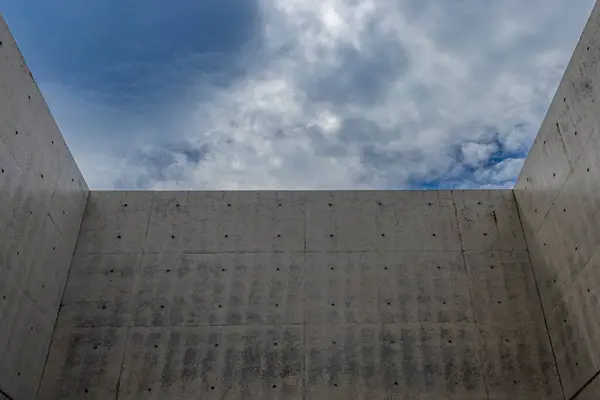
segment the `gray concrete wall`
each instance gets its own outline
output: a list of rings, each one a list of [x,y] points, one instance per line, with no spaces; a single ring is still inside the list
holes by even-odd
[[[515,192],[521,216],[560,375],[567,398],[575,394],[600,370],[600,196],[600,7],[596,5],[581,37],[517,182]]]
[[[91,192],[39,395],[40,399],[213,399],[259,398],[311,399],[350,398],[375,399],[563,399],[512,191],[501,191],[299,192]]]
[[[68,271],[78,234],[87,196],[87,187],[4,21],[0,15],[0,399],[5,394],[14,399],[34,399],[42,373]]]

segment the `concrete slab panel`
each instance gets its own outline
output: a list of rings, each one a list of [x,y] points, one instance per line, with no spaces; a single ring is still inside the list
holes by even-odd
[[[306,261],[306,299],[307,323],[313,324],[334,323],[430,322],[464,322],[473,320],[469,289],[461,253],[456,252],[440,252],[334,253],[308,253]]]
[[[535,140],[514,188],[514,194],[520,209],[520,214],[525,230],[533,233],[537,232],[560,191],[562,186],[570,172],[571,168],[562,139],[555,121],[547,118],[543,123],[538,135]]]
[[[276,324],[301,324],[304,320],[304,295],[303,290],[304,268],[304,255],[291,253],[247,253],[241,254],[176,255],[165,254],[161,255],[151,254],[145,255],[135,298],[133,322],[134,326],[182,326],[215,325]]]
[[[19,310],[23,296],[24,296],[21,290],[17,285],[0,275],[0,321],[3,321],[0,325],[0,354],[3,354],[9,342],[10,336],[18,318],[19,314]]]
[[[50,216],[46,214],[43,235],[44,239],[40,246],[36,250],[37,252],[33,260],[28,280],[25,286],[25,294],[35,302],[40,309],[48,316],[56,316],[71,263],[74,240],[70,244],[64,240]]]
[[[581,393],[574,398],[574,400],[597,400],[600,396],[600,377],[596,376],[591,383],[586,386]]]
[[[36,391],[42,374],[51,337],[54,323],[54,319],[45,315],[40,311],[32,300],[24,296],[21,300],[18,315],[11,333],[0,364],[0,386],[4,392],[15,399],[28,399],[35,398]]]
[[[543,316],[534,278],[527,251],[508,252],[504,251],[474,251],[465,253],[465,262],[467,266],[470,290],[472,294],[474,311],[477,321],[484,324],[516,324],[531,323],[543,325]]]
[[[507,320],[499,320],[492,323],[478,325],[482,350],[481,355],[483,362],[483,369],[490,399],[564,399],[552,351],[544,324],[535,322],[525,322],[517,323]]]
[[[82,253],[141,253],[143,249],[150,213],[152,198],[152,192],[137,192],[133,191],[109,192],[91,192],[89,198],[81,229],[77,252]]]
[[[264,325],[260,326],[235,326],[168,328],[133,328],[130,334],[120,391],[118,399],[188,399],[192,396],[207,399],[234,399],[249,398],[272,399],[303,399],[304,341],[304,327],[280,325],[274,326]]]
[[[435,196],[427,196],[418,192],[388,192],[368,192],[362,195],[357,195],[352,192],[316,192],[307,194],[306,207],[306,251],[364,251],[387,250],[459,250],[459,246],[454,207],[452,199]]]
[[[577,279],[566,291],[558,306],[548,314],[548,325],[553,344],[557,357],[558,367],[565,386],[565,394],[571,396],[600,369],[600,351],[597,346],[600,341],[600,320],[598,316],[600,293],[600,252],[593,257]]]
[[[50,350],[48,360],[37,399],[42,400],[97,399],[101,400],[117,398],[118,382],[127,340],[127,328],[108,327],[104,328],[75,328],[67,326],[61,326],[55,333]]]
[[[306,374],[307,398],[314,399],[364,399],[387,398],[409,399],[440,398],[473,399],[487,398],[478,345],[476,325],[470,323],[455,324],[387,324],[307,325],[306,342]]]
[[[88,188],[75,163],[68,148],[64,145],[61,149],[59,163],[59,174],[55,189],[48,208],[48,212],[59,229],[66,241],[75,245],[79,233],[88,195]]]
[[[526,245],[516,205],[512,191],[506,190],[485,191],[481,190],[467,190],[463,191],[453,191],[461,236],[462,245],[464,250],[526,250]]]
[[[111,327],[127,326],[131,319],[131,306],[134,290],[134,282],[139,274],[141,259],[141,255],[131,254],[77,254],[73,261],[62,301],[62,306],[59,318],[59,326],[88,327]]]

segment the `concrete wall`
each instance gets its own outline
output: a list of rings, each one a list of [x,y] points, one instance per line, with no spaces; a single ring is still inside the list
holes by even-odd
[[[40,392],[39,399],[228,399],[245,398],[328,399],[332,398],[491,399],[562,399],[562,395],[512,191],[418,192],[95,192],[91,192]]]
[[[522,219],[561,379],[567,399],[576,394],[600,369],[600,116],[600,8],[597,4],[588,22],[527,159],[515,188],[515,193]]]
[[[0,15],[0,399],[5,394],[15,399],[34,399],[42,373],[70,263],[78,234],[87,196],[87,187],[4,21]]]

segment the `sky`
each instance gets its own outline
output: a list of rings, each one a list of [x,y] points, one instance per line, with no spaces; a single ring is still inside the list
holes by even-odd
[[[86,0],[0,0],[0,8],[89,186],[94,189],[401,189],[510,188],[514,183],[593,6],[594,0],[208,0]]]

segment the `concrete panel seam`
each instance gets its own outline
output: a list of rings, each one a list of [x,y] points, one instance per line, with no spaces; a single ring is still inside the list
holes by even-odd
[[[138,267],[139,274],[134,274],[132,285],[132,293],[129,306],[130,310],[129,320],[126,328],[125,339],[126,337],[125,345],[123,350],[120,368],[115,390],[115,400],[118,400],[120,391],[121,381],[125,365],[125,361],[129,343],[129,336],[133,323],[133,309],[135,301],[135,295],[138,281],[141,277],[141,271],[144,260],[145,251],[149,228],[152,216],[152,207],[155,200],[151,200],[144,234],[144,238]]]
[[[532,272],[536,288],[537,295],[544,320],[544,324],[548,338],[559,382],[564,399],[566,398],[559,368],[558,369],[558,364],[555,351],[547,321],[546,312],[545,312],[539,288],[538,280],[536,276],[535,270],[529,249],[521,216],[516,197],[513,190],[513,196],[514,200],[517,205],[517,213],[523,232],[525,242],[527,250],[527,254]]]
[[[600,376],[600,370],[598,370],[582,387],[575,392],[575,394],[568,400],[575,400],[594,380]]]
[[[58,308],[55,319],[52,334],[48,346],[40,380],[39,380],[37,389],[35,390],[36,395],[36,399],[39,395],[39,392],[41,388],[41,384],[45,373],[48,362],[50,351],[55,335],[57,328],[59,318],[58,318],[61,311],[61,307],[72,266],[78,243],[79,243],[79,236],[81,232],[81,228],[83,224],[84,216],[87,209],[88,202],[89,196],[89,190],[86,194],[86,205],[79,225],[79,229],[77,234],[77,238],[71,255],[71,260],[65,281],[64,281],[61,293],[61,301]],[[56,227],[60,234],[60,231],[51,217],[49,213],[48,213],[53,223]]]
[[[14,400],[13,398],[6,393],[0,389],[0,395],[4,396],[7,400]],[[0,15],[1,17],[1,13]]]
[[[474,310],[474,303],[472,291],[470,282],[468,278],[468,269],[466,265],[465,253],[462,236],[460,224],[458,222],[458,210],[456,204],[456,200],[454,196],[454,191],[452,191],[452,200],[454,208],[456,224],[457,226],[458,237],[461,249],[461,258],[463,266],[465,273],[467,285],[469,291],[469,295],[471,307],[472,310]],[[477,331],[477,337],[478,351],[481,362],[483,362],[483,347],[481,339],[481,334],[479,328],[478,323],[476,323]],[[486,396],[489,400],[489,390],[485,374],[483,380],[486,391]]]

